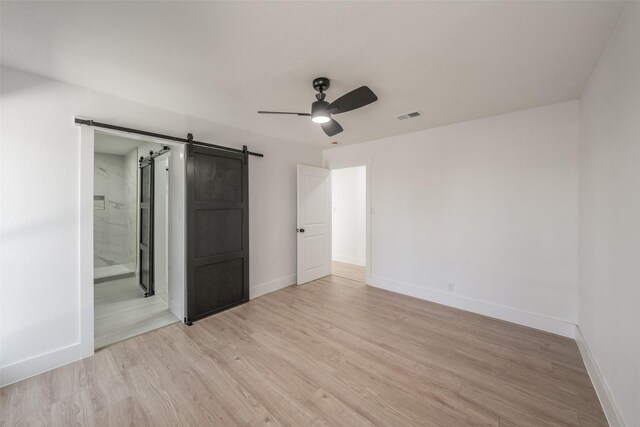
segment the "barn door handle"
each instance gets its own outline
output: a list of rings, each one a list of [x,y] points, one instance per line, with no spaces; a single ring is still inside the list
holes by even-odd
[[[305,229],[304,228],[300,228],[295,230],[300,233],[304,233],[305,231]]]

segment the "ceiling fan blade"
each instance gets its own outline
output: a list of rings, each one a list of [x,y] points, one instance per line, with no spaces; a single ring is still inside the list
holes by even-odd
[[[378,100],[378,97],[373,92],[373,91],[366,86],[362,86],[342,96],[331,103],[327,108],[331,114],[338,114],[350,111],[367,105]]]
[[[321,125],[322,128],[325,133],[330,137],[335,135],[343,131],[343,129],[341,125],[336,121],[334,119],[330,119],[330,121]]]
[[[289,112],[269,111],[258,111],[258,114],[275,114],[288,115],[307,116],[311,116],[311,114],[309,113]]]

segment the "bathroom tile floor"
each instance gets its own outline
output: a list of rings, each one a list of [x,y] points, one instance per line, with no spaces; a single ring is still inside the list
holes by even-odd
[[[95,340],[94,347],[98,349],[114,343],[179,321],[174,314],[169,311],[167,302],[157,295],[144,298],[143,292],[138,285],[136,276],[122,279],[95,284],[94,291],[95,308],[94,315],[94,334]]]

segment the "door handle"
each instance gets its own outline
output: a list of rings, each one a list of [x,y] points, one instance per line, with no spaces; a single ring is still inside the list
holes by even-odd
[[[295,230],[300,233],[304,233],[305,231],[305,229],[304,228],[300,228]]]

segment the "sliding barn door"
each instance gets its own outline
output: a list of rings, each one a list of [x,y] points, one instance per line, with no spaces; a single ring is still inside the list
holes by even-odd
[[[246,157],[242,154],[211,148],[192,145],[189,149],[187,164],[187,313],[186,323],[188,323],[226,309],[249,300],[249,251],[248,218],[248,168]]]
[[[154,160],[150,158],[140,163],[140,202],[139,207],[140,211],[139,248],[139,284],[145,293],[145,297],[154,294],[154,251],[153,253],[154,243]]]

